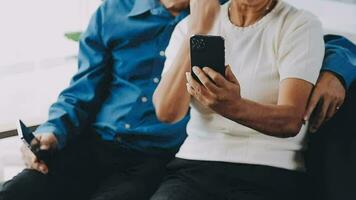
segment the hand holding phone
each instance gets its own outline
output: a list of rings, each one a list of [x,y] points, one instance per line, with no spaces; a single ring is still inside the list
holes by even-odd
[[[44,173],[48,172],[48,167],[50,164],[54,156],[56,147],[57,145],[57,140],[53,134],[45,134],[35,137],[31,130],[28,128],[26,126],[20,119],[18,122],[18,133],[26,148],[30,150],[36,157],[37,158],[36,160],[30,159],[29,158],[30,162],[37,162],[39,163],[27,163],[27,165],[30,165],[32,169],[33,168]],[[29,156],[23,151],[24,157]]]
[[[225,46],[223,37],[217,36],[199,35],[195,35],[191,37],[190,42],[191,64],[192,69],[194,66],[202,68],[205,67],[209,67],[220,74],[225,77]],[[192,73],[193,78],[200,83],[200,81],[196,75]]]

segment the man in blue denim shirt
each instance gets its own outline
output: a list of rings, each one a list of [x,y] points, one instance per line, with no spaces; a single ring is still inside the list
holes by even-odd
[[[187,15],[189,0],[105,0],[93,17],[80,42],[79,63],[79,70],[72,80],[70,86],[59,95],[57,102],[50,107],[49,120],[35,131],[42,149],[58,149],[56,156],[49,167],[25,151],[28,168],[6,184],[0,194],[0,199],[115,199],[147,199],[154,192],[165,173],[165,165],[170,160],[185,138],[185,127],[189,116],[174,125],[162,124],[157,120],[152,103],[152,95],[159,81],[165,58],[165,49],[168,44],[170,36],[176,24]],[[316,100],[328,98],[330,103],[323,106],[327,108],[340,102],[345,92],[339,78],[347,85],[353,79],[348,76],[354,68],[355,52],[346,39],[339,37],[339,42],[333,45],[324,66],[331,62],[336,63],[327,68],[328,72],[322,73],[319,83],[320,87],[314,91]],[[329,84],[333,84],[338,96],[326,96]],[[348,68],[346,63],[351,63]]]

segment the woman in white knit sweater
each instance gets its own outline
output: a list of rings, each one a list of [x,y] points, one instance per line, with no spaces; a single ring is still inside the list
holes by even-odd
[[[304,162],[302,152],[305,145],[306,123],[302,119],[309,96],[318,77],[324,54],[323,32],[320,23],[316,17],[309,13],[295,8],[282,1],[270,0],[231,0],[220,7],[217,0],[208,0],[203,3],[192,0],[190,16],[177,25],[166,52],[167,58],[161,81],[154,95],[154,102],[158,118],[163,121],[172,123],[180,120],[188,111],[191,104],[190,118],[187,128],[188,137],[180,149],[175,159],[169,166],[171,174],[152,199],[289,199],[296,198],[303,179]],[[190,73],[189,38],[192,34],[201,34],[218,35],[224,37],[226,49],[225,56],[227,66],[225,78],[207,66],[194,67]],[[191,73],[195,73],[203,84],[200,84],[192,78]],[[173,198],[171,193],[176,193]]]

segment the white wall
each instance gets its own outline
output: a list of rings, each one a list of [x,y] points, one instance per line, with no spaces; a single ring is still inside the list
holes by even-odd
[[[77,69],[77,60],[73,56],[77,54],[78,48],[77,43],[67,40],[64,36],[65,33],[71,31],[79,31],[85,29],[91,15],[102,0],[59,0],[55,1],[49,0],[12,0],[8,1],[0,1],[0,114],[0,132],[16,128],[15,121],[21,117],[28,125],[35,125],[43,122],[47,119],[48,108],[56,99],[59,92],[69,84],[70,79]],[[19,149],[21,145],[21,141],[15,137],[0,140],[0,182],[11,178],[24,168]]]
[[[20,148],[21,144],[21,141],[16,137],[11,137],[13,138],[8,138],[0,140],[0,182],[11,179],[14,176],[20,171],[24,168],[24,164],[21,158]]]
[[[23,119],[27,125],[36,125],[43,122],[47,119],[48,109],[51,104],[55,101],[59,92],[68,85],[70,79],[76,70],[76,59],[71,59],[58,65],[47,68],[36,68],[20,73],[10,74],[6,76],[0,77],[0,97],[1,101],[0,106],[0,131],[10,130],[15,128],[17,119]],[[24,168],[19,150],[22,143],[18,137],[10,137],[12,138],[0,139],[0,182],[10,179]]]
[[[64,37],[64,33],[70,31],[76,31],[84,29],[87,25],[89,17],[99,4],[101,0],[10,0],[6,1],[2,0],[0,3],[0,24],[1,28],[0,35],[0,68],[6,67],[18,63],[22,63],[30,61],[37,61],[45,59],[62,57],[77,54],[77,47]]]
[[[0,37],[0,132],[15,128],[14,121],[16,118],[21,117],[31,125],[40,123],[44,121],[50,103],[54,101],[59,92],[69,83],[70,77],[75,73],[77,60],[72,58],[78,53],[78,44],[65,38],[64,35],[67,32],[85,30],[91,15],[101,2],[101,0],[62,0],[58,1],[40,0],[12,0],[10,1],[0,1],[0,27],[1,25]]]
[[[335,1],[319,0],[283,0],[299,8],[311,11],[311,12],[319,17],[323,24],[326,33],[332,33],[341,34],[347,37],[356,43],[356,3],[352,4],[353,3],[344,3]]]

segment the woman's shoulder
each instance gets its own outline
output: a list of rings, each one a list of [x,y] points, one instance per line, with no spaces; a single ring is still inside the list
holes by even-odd
[[[322,26],[320,21],[318,17],[312,13],[308,11],[301,9],[299,9],[285,2],[282,2],[282,5],[283,9],[281,9],[279,14],[284,18],[283,22],[283,26],[285,30],[288,30],[293,31],[293,30],[305,27],[310,27],[308,28],[316,27],[320,27]]]
[[[189,25],[190,15],[187,16],[183,19],[176,25],[175,30],[177,32],[181,32],[179,33],[184,34],[188,33],[188,29]]]

